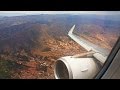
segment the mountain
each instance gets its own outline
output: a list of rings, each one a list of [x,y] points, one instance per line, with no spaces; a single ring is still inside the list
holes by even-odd
[[[46,15],[36,15],[20,16],[8,17],[4,17],[0,19],[0,67],[0,71],[1,75],[0,78],[25,78],[29,79],[33,78],[46,79],[52,79],[54,78],[53,71],[54,64],[57,59],[63,56],[67,56],[82,53],[87,51],[71,39],[69,38],[67,34],[71,27],[75,24],[76,26],[74,33],[81,36],[89,41],[98,45],[104,48],[111,50],[120,34],[120,21],[119,21],[104,19],[99,18],[99,16],[79,15],[50,15],[44,14]]]

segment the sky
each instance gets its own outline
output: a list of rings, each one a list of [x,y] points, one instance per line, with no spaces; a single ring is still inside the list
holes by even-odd
[[[89,14],[102,15],[120,15],[120,11],[0,11],[0,16],[15,16],[28,15],[32,15],[45,14],[72,14],[76,15],[83,14]]]

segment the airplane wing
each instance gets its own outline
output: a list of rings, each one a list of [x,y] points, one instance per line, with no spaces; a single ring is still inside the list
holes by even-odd
[[[86,40],[81,37],[74,34],[73,35],[73,31],[75,27],[75,24],[70,30],[68,33],[69,36],[80,45],[88,51],[94,51],[95,53],[93,55],[96,59],[103,63],[106,61],[108,54],[109,56],[109,51],[106,49],[100,47]]]

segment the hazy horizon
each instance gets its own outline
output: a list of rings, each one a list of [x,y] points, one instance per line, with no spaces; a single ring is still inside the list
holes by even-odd
[[[66,14],[79,15],[83,14],[92,15],[90,14],[99,15],[120,15],[120,11],[0,11],[0,16],[19,16],[30,15],[34,15],[47,14]]]

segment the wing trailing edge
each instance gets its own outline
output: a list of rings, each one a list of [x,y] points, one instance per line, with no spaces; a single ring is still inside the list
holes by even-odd
[[[81,37],[78,36],[74,34],[73,33],[75,26],[74,24],[73,26],[68,33],[68,37],[69,36],[76,42],[81,46],[88,51],[93,51],[97,54],[93,54],[93,56],[101,62],[104,63],[107,58],[108,54],[109,56],[109,51],[106,49],[100,47],[86,40]]]

